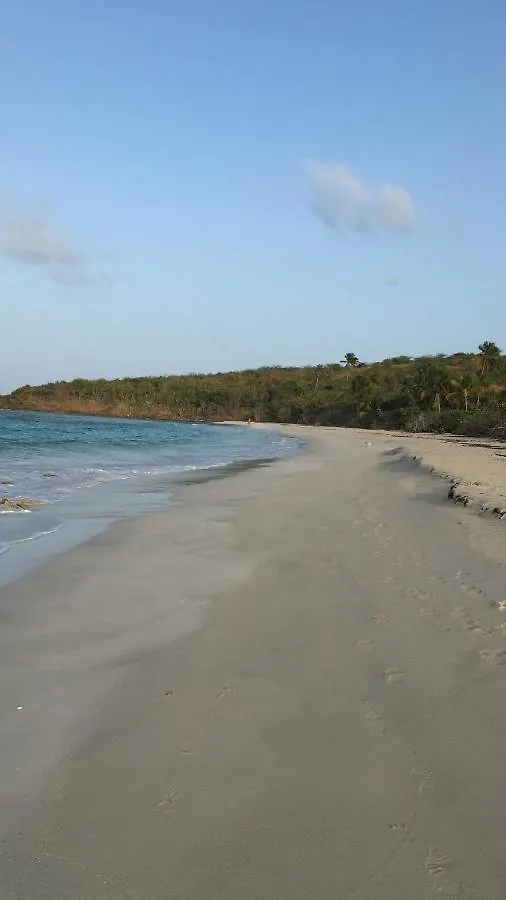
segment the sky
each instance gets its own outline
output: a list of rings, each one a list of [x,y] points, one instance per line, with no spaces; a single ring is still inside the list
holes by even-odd
[[[121,377],[339,361],[350,350],[366,361],[392,356],[472,350],[485,338],[506,346],[506,53],[506,4],[501,0],[184,0],[18,0],[0,9],[0,394],[21,385],[78,377]]]

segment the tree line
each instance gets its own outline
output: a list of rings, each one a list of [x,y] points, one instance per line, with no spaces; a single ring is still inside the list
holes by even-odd
[[[362,363],[355,353],[349,352],[340,362],[295,368],[276,366],[238,372],[133,378],[61,381],[35,387],[26,385],[0,399],[2,408],[162,419],[214,421],[223,420],[245,420],[444,432],[472,435],[493,435],[506,438],[506,360],[496,342],[484,341],[476,353],[459,353],[415,358],[400,356],[373,363]]]

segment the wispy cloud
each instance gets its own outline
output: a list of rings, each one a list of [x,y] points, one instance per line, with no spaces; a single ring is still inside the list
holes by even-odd
[[[308,171],[312,202],[315,213],[330,227],[340,232],[352,232],[364,235],[383,232],[399,234],[407,234],[413,232],[419,226],[419,218],[410,195],[405,189],[386,183],[371,187],[364,184],[346,167],[339,165],[328,165],[312,161],[308,167]]]
[[[5,255],[29,265],[41,266],[54,264],[66,266],[76,266],[79,262],[79,256],[68,237],[37,217],[19,215],[8,220],[3,229],[2,244]]]
[[[71,287],[84,287],[99,283],[100,279],[95,275],[88,274],[80,265],[63,265],[51,267],[51,278],[56,282],[63,285]]]
[[[70,287],[84,287],[112,280],[107,276],[97,275],[90,270],[84,256],[77,248],[71,236],[56,227],[45,217],[17,207],[12,203],[5,203],[5,209],[0,209],[0,254],[21,264],[41,268],[56,282]]]

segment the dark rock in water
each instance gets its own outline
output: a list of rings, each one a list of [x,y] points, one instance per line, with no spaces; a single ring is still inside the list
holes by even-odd
[[[0,509],[14,511],[27,511],[37,506],[44,505],[44,501],[33,499],[34,500],[26,499],[13,500],[4,496],[3,498],[0,498]]]
[[[5,497],[0,499],[0,508],[10,510],[15,510],[18,508],[16,502],[14,501],[9,500],[9,499]]]

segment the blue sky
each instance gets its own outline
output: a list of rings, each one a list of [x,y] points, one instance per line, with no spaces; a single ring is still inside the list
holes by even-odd
[[[21,0],[3,7],[0,19],[0,320],[1,326],[0,393],[21,384],[71,378],[223,370],[269,364],[333,362],[351,350],[364,359],[473,348],[484,338],[506,345],[505,279],[506,187],[504,154],[506,143],[506,6],[502,0],[414,0],[214,0]]]

